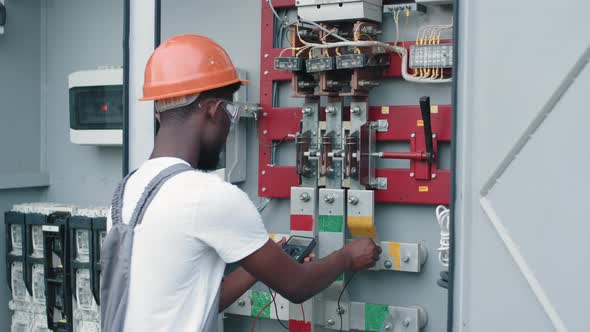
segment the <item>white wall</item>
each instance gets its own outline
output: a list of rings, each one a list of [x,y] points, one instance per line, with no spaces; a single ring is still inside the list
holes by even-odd
[[[18,188],[26,185],[36,185],[32,182],[46,182],[47,178],[40,176],[40,105],[40,6],[38,1],[27,0],[23,1],[6,1],[7,22],[4,36],[0,34],[0,183],[0,256],[2,260],[0,267],[0,331],[9,331],[10,320],[8,306],[8,302],[11,297],[6,278],[6,266],[4,262],[6,244],[5,239],[4,212],[10,209],[13,204],[22,202],[39,200],[42,194],[42,189],[28,189]],[[34,181],[28,181],[32,177]]]
[[[46,125],[47,131],[47,165],[51,175],[51,185],[47,192],[46,200],[85,205],[109,204],[114,188],[121,177],[122,159],[122,149],[75,145],[69,141],[69,101],[67,77],[72,72],[107,65],[122,65],[122,46],[123,2],[119,0],[91,1],[68,0],[52,1],[43,0],[46,6],[46,25],[45,29],[46,47],[46,92],[44,102],[47,108]]]

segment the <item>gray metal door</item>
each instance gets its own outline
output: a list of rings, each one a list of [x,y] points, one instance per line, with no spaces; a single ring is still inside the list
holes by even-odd
[[[460,33],[458,96],[458,129],[456,221],[456,266],[454,318],[454,331],[494,332],[499,331],[590,331],[590,318],[586,312],[590,306],[589,255],[586,246],[590,232],[588,201],[590,149],[587,142],[590,113],[588,98],[590,91],[590,24],[587,18],[590,2],[585,1],[509,0],[490,1],[460,1],[459,27]]]

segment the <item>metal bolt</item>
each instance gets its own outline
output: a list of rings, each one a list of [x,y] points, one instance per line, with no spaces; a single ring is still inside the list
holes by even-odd
[[[264,130],[263,133],[265,135],[269,134],[268,133],[268,130]]]
[[[264,58],[268,58],[269,56],[269,54],[264,54]]]
[[[415,132],[414,134],[413,132],[411,135],[411,138],[415,138],[416,136]]]
[[[432,134],[433,139],[434,138],[437,138],[437,134]]]
[[[361,112],[361,108],[359,106],[355,106],[351,108],[351,113],[357,116],[359,116]]]
[[[329,326],[333,326],[335,324],[335,320],[331,318],[330,317],[327,321],[327,325]]]
[[[299,199],[302,201],[306,202],[310,200],[310,195],[307,193],[302,193],[301,195],[300,193]]]
[[[262,192],[266,192],[267,190],[266,186],[265,188],[264,186],[262,189]]]
[[[334,196],[330,194],[328,194],[324,196],[324,201],[329,204],[333,203],[334,201]]]
[[[266,171],[264,170],[262,170],[261,174],[264,175],[266,174]]]
[[[311,107],[305,107],[302,109],[302,113],[305,115],[310,115],[314,112],[313,111]]]
[[[241,299],[238,301],[238,305],[242,307],[245,306],[246,302],[245,304],[245,300]]]
[[[336,111],[335,107],[331,106],[327,106],[325,110],[327,114],[334,114]]]
[[[384,329],[387,330],[391,330],[393,326],[392,325],[391,323],[387,323],[384,325]]]
[[[391,269],[393,265],[391,261],[387,260],[384,263],[384,267],[387,269]]]
[[[433,178],[433,179],[437,177],[437,174],[433,173],[431,177]]]
[[[264,70],[264,75],[268,75],[269,73],[270,72],[266,70],[265,72]]]
[[[359,201],[358,197],[354,196],[350,196],[348,199],[348,202],[352,205],[357,205]]]
[[[410,261],[410,257],[408,255],[404,255],[402,258],[402,260],[404,263],[408,263]]]
[[[413,173],[414,172],[410,173],[410,177],[414,177],[416,175]]]
[[[410,319],[406,318],[405,320],[404,318],[403,325],[404,327],[408,327],[409,326],[411,322]]]
[[[264,117],[268,116],[268,113],[267,112],[263,112],[262,116],[263,114],[263,118]]]

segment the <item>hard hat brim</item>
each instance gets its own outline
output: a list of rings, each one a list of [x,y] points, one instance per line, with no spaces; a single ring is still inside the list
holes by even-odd
[[[241,83],[241,85],[247,85],[251,81],[247,80],[236,79],[231,81],[213,85],[208,86],[197,89],[193,89],[189,90],[179,91],[172,93],[164,94],[151,97],[146,97],[138,99],[140,101],[151,101],[170,98],[179,97],[203,92],[231,85],[237,83]]]

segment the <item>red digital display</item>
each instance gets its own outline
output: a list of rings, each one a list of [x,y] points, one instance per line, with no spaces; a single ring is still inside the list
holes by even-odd
[[[108,104],[104,104],[101,109],[102,109],[103,112],[108,112]]]

